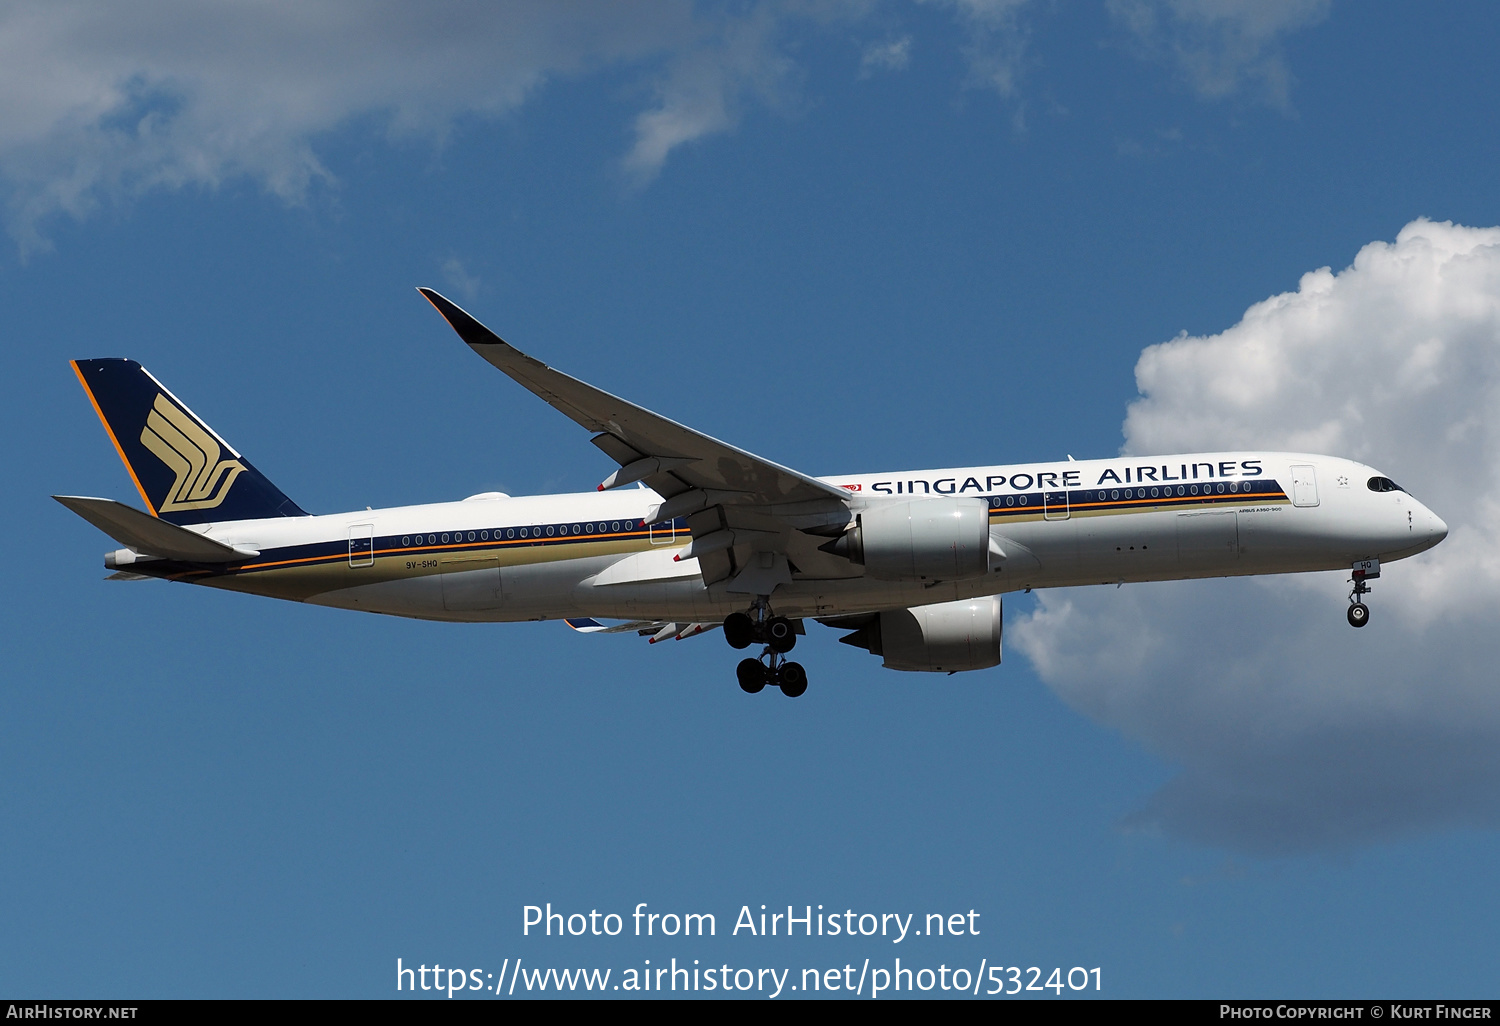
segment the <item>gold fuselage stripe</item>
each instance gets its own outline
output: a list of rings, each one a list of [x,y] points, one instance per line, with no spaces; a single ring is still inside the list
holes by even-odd
[[[469,550],[489,550],[538,546],[538,542],[531,539],[507,539],[500,542],[466,542],[462,543],[399,547],[372,551],[369,555],[376,556],[414,554],[464,549]],[[339,552],[321,555],[284,560],[245,564],[234,569],[245,571],[266,569],[319,562],[337,562],[347,557]],[[618,542],[650,537],[648,531],[635,531],[599,536],[580,535],[575,537],[550,539],[541,543],[542,546],[559,542],[586,541]],[[679,544],[687,545],[687,538]]]

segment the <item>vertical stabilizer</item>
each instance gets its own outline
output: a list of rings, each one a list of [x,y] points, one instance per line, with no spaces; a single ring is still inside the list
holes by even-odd
[[[73,367],[151,514],[178,525],[208,522],[307,515],[138,363],[127,359],[72,360]]]

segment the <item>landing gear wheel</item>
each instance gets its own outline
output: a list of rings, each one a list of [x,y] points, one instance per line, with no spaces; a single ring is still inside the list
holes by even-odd
[[[767,670],[758,659],[746,658],[739,663],[736,670],[739,686],[747,693],[754,694],[763,690],[766,684]]]
[[[724,635],[730,646],[736,649],[745,649],[753,643],[755,630],[755,624],[748,615],[736,612],[726,617],[723,623]]]
[[[1370,613],[1361,598],[1372,590],[1368,582],[1373,577],[1379,577],[1378,560],[1371,559],[1354,563],[1351,581],[1353,588],[1349,596],[1350,604],[1347,614],[1348,623],[1357,629],[1368,624]]]
[[[806,692],[808,684],[806,672],[800,664],[795,662],[786,662],[780,667],[779,680],[781,689],[786,697],[793,698],[799,697]]]
[[[766,623],[764,627],[767,643],[774,652],[783,654],[790,651],[796,645],[796,637],[795,628],[791,621],[784,617],[778,616],[770,618]]]

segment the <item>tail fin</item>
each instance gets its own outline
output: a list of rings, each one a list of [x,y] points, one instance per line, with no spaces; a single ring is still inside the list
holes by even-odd
[[[76,360],[71,364],[148,508],[155,516],[178,525],[218,521],[308,515],[135,361],[120,359]]]

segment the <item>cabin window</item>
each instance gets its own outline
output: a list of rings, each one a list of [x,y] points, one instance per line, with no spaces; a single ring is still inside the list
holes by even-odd
[[[1198,494],[1198,485],[1190,485],[1189,488],[1190,493],[1194,495]]]

